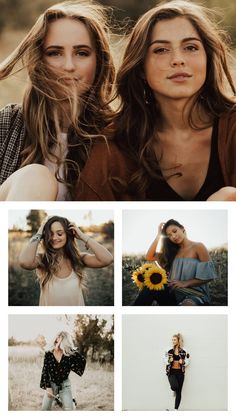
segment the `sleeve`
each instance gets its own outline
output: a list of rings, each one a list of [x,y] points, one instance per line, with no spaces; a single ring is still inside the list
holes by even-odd
[[[163,357],[163,361],[166,366],[170,365],[171,363],[170,359],[171,355],[168,350],[166,350]]]
[[[189,365],[190,361],[190,354],[185,350],[184,349],[185,353],[184,366],[187,367]]]
[[[197,266],[195,279],[205,280],[209,280],[216,279],[217,277],[216,271],[214,265],[212,261],[210,260],[211,261],[203,262],[199,262]]]
[[[50,380],[49,367],[49,359],[48,352],[45,353],[45,354],[43,367],[41,376],[40,387],[43,389],[50,388],[51,386]]]
[[[80,376],[82,376],[84,372],[86,364],[86,360],[84,356],[82,356],[77,350],[75,353],[70,356],[70,366],[71,370]]]

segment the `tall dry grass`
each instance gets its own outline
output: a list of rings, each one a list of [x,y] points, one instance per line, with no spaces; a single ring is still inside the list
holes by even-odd
[[[13,346],[9,348],[9,395],[10,399],[9,406],[9,410],[14,410],[21,411],[30,410],[35,411],[40,410],[44,392],[39,386],[44,354],[42,350],[36,347]],[[113,410],[114,398],[114,379],[113,368],[111,365],[107,366],[101,366],[96,363],[88,363],[83,376],[80,377],[71,371],[70,378],[74,396],[77,402],[77,410],[101,411],[102,410]],[[58,407],[54,406],[52,410],[62,410]]]

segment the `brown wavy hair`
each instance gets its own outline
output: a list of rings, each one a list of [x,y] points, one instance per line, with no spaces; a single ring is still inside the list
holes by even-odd
[[[154,98],[153,92],[144,79],[144,62],[147,52],[152,31],[157,22],[182,17],[188,19],[198,33],[201,39],[207,55],[207,73],[205,83],[195,96],[188,115],[188,121],[191,128],[198,129],[206,125],[206,121],[202,121],[201,127],[195,127],[193,115],[202,108],[210,121],[225,112],[234,109],[236,102],[234,96],[236,91],[230,71],[229,61],[231,57],[230,55],[229,40],[225,32],[219,29],[213,18],[214,14],[212,10],[188,1],[174,0],[156,6],[141,16],[133,28],[129,36],[122,63],[117,74],[117,93],[120,103],[115,125],[116,131],[114,137],[116,142],[129,156],[137,165],[137,170],[133,175],[130,182],[130,190],[144,192],[150,183],[150,178],[162,178],[159,165],[153,149],[153,140],[158,141],[156,131],[162,126],[162,117],[158,103]],[[233,95],[228,94],[229,87]]]
[[[67,238],[65,246],[63,250],[65,257],[70,260],[73,269],[78,277],[78,279],[83,287],[85,288],[85,277],[83,273],[84,264],[81,257],[80,251],[73,233],[71,229],[69,229],[70,221],[66,218],[58,216],[52,216],[46,223],[43,230],[42,241],[42,245],[44,252],[40,256],[39,265],[37,271],[41,287],[43,288],[46,284],[56,273],[58,269],[58,252],[52,247],[50,243],[51,239],[51,227],[54,222],[59,222],[62,226],[66,234]]]
[[[162,239],[159,257],[160,262],[161,266],[169,272],[171,268],[174,259],[179,249],[179,245],[175,243],[172,242],[168,237],[166,233],[167,228],[171,225],[177,226],[183,230],[184,230],[184,226],[182,225],[177,221],[173,219],[169,219],[164,225],[162,229]]]
[[[56,160],[58,166],[64,162],[64,176],[72,198],[73,198],[73,188],[88,157],[92,142],[100,138],[106,126],[110,123],[113,113],[108,103],[111,99],[115,75],[114,64],[109,45],[109,36],[107,9],[96,2],[88,0],[84,1],[68,1],[57,4],[49,8],[40,16],[35,24],[13,53],[0,66],[0,80],[7,78],[10,74],[14,74],[26,68],[29,78],[29,83],[23,99],[23,115],[26,127],[26,132],[24,148],[21,154],[21,167],[33,163],[43,163],[45,159]],[[43,61],[43,45],[50,23],[61,18],[73,19],[82,22],[86,27],[94,43],[96,52],[96,72],[93,84],[86,92],[79,96],[72,93],[70,87],[63,84],[48,67]],[[60,117],[65,111],[65,102],[69,109],[66,108],[70,126],[68,133],[68,153],[64,161],[53,155],[52,148],[58,141],[58,135],[61,130]],[[58,170],[56,176],[58,180],[63,181],[59,176]]]

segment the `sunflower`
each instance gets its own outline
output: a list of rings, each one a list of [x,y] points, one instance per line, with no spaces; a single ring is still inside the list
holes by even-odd
[[[144,285],[150,289],[153,290],[160,290],[164,289],[164,285],[167,284],[167,278],[166,271],[160,267],[152,264],[148,269],[146,269],[144,277]]]
[[[132,273],[132,277],[133,282],[135,282],[138,287],[138,288],[143,289],[144,285],[145,276],[144,278],[145,273],[145,269],[143,269],[143,266],[141,266]]]

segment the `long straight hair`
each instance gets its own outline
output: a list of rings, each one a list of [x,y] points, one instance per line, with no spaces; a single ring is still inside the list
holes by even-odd
[[[164,225],[162,229],[162,235],[163,235],[161,244],[160,253],[160,262],[161,266],[169,272],[171,268],[172,264],[179,249],[179,245],[175,243],[172,242],[168,237],[166,233],[167,228],[171,225],[177,226],[178,227],[184,230],[184,226],[182,225],[177,221],[173,219],[169,219]]]
[[[73,186],[79,178],[81,170],[87,160],[92,143],[100,138],[106,126],[110,123],[113,113],[108,103],[111,99],[115,73],[113,61],[109,45],[110,34],[107,22],[107,9],[93,1],[88,0],[84,1],[68,1],[54,5],[46,10],[38,19],[36,23],[16,49],[0,66],[0,81],[13,74],[26,68],[29,80],[27,89],[23,99],[23,115],[26,128],[26,132],[24,148],[21,154],[21,167],[33,163],[43,163],[45,159],[52,161],[56,160],[57,166],[64,163],[64,177],[72,198],[74,194]],[[66,86],[45,63],[43,59],[43,45],[51,23],[62,18],[77,20],[85,25],[95,46],[96,56],[96,72],[93,84],[86,92],[79,96],[70,86]],[[52,148],[58,143],[59,134],[61,130],[61,116],[65,112],[70,124],[68,135],[68,153],[64,161],[53,154]],[[60,178],[58,169],[56,175],[57,179],[63,182]]]
[[[116,118],[114,140],[137,164],[137,170],[133,175],[130,181],[131,191],[145,192],[152,178],[160,179],[162,177],[159,165],[153,149],[153,140],[158,141],[157,130],[162,127],[162,117],[160,107],[144,77],[144,64],[153,28],[157,22],[173,19],[177,17],[186,18],[196,30],[203,44],[207,57],[207,72],[205,82],[193,99],[188,116],[189,125],[196,130],[209,125],[209,120],[235,108],[235,87],[230,70],[229,62],[231,58],[228,36],[215,24],[213,11],[195,3],[179,0],[175,0],[160,4],[146,12],[137,22],[129,35],[126,49],[124,54],[123,61],[117,74],[117,94],[120,101],[120,107]],[[208,121],[201,121],[201,127],[194,124],[194,114],[199,114],[199,109],[203,109]],[[228,93],[231,89],[232,94]]]

